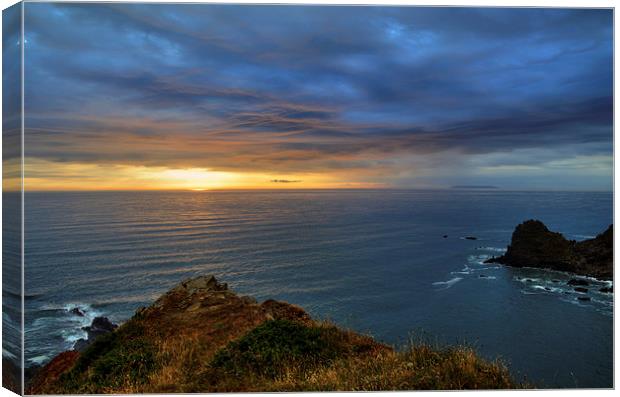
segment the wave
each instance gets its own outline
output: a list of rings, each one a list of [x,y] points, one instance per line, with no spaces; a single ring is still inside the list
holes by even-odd
[[[518,281],[522,283],[539,283],[543,282],[543,280],[539,278],[531,277],[522,277],[516,276],[515,275],[514,280]]]
[[[459,277],[455,277],[447,281],[443,281],[433,282],[432,285],[438,286],[442,286],[445,287],[441,289],[446,289],[451,287],[455,284],[462,280],[464,278]]]
[[[483,254],[479,255],[469,255],[467,259],[468,263],[483,266],[486,268],[489,268],[485,266],[488,265],[484,262],[489,259],[491,256],[487,254]]]
[[[555,274],[563,276],[567,279],[580,279],[587,280],[594,283],[605,284],[609,286],[613,286],[613,281],[609,280],[599,279],[595,277],[580,275],[573,273],[565,271],[558,270],[547,268],[541,268],[525,266],[519,269],[527,271],[543,272],[547,274]]]
[[[597,236],[590,235],[574,234],[569,235],[576,238],[584,240],[587,239],[592,239],[596,237]]]
[[[20,300],[22,299],[22,296],[21,292],[17,291],[13,291],[5,287],[2,294],[13,299]],[[25,300],[34,300],[39,298],[43,296],[43,294],[41,293],[26,293],[22,295]]]
[[[555,287],[550,287],[543,285],[532,285],[531,288],[536,290],[547,291],[545,292],[563,293],[566,291],[565,290],[561,288]]]
[[[592,301],[583,301],[576,298],[572,299],[562,299],[562,301],[585,308],[592,308],[595,306],[590,302]],[[597,310],[598,313],[603,312],[603,310]]]
[[[52,357],[52,355],[48,355],[44,354],[43,355],[39,355],[34,357],[28,358],[28,362],[39,366],[44,364],[49,361]]]
[[[80,303],[70,304],[63,305],[65,310],[68,313],[73,323],[77,323],[78,327],[61,332],[65,341],[73,343],[74,342],[81,338],[87,338],[87,333],[81,328],[83,327],[90,326],[95,318],[103,315],[103,312],[92,308],[92,305]],[[81,316],[72,312],[71,311],[76,308],[84,314]]]
[[[614,302],[612,294],[600,293],[599,288],[604,285],[611,285],[611,282],[603,281],[584,276],[577,276],[573,274],[567,274],[562,277],[555,278],[539,277],[515,276],[513,279],[523,284],[520,292],[525,295],[554,295],[562,301],[584,308],[592,309],[601,314],[608,316],[613,313]],[[589,280],[590,285],[585,287],[588,291],[587,292],[575,291],[575,286],[570,285],[566,282],[574,278]],[[589,298],[586,300],[582,299],[585,297]],[[553,272],[557,274],[561,272]]]
[[[504,253],[508,250],[506,248],[494,247],[478,247],[477,250],[489,251],[492,252]]]
[[[15,359],[18,357],[15,354],[6,349],[2,349],[2,356],[11,359]]]
[[[467,265],[465,265],[465,267],[459,271],[453,271],[449,274],[455,275],[453,274],[458,274],[467,275],[471,274],[474,270]]]
[[[76,341],[82,338],[87,338],[87,332],[82,328],[92,324],[93,319],[107,314],[92,305],[79,302],[70,302],[62,304],[46,304],[38,310],[39,314],[35,320],[26,326],[26,360],[29,365],[40,365],[48,361],[60,351],[72,349]],[[56,340],[53,344],[46,343],[45,338]]]

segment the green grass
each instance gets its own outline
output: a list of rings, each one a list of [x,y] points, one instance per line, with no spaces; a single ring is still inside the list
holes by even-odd
[[[278,391],[328,391],[435,390],[516,388],[523,387],[513,381],[507,368],[500,362],[489,362],[479,357],[473,349],[464,346],[442,347],[420,342],[413,344],[399,352],[388,349],[378,350],[367,349],[367,345],[351,339],[351,334],[334,326],[326,325],[309,326],[285,320],[272,320],[266,322],[217,352],[205,371],[195,378],[195,382],[187,391],[235,392]]]
[[[147,337],[140,321],[133,319],[115,331],[98,338],[80,357],[71,370],[63,374],[48,394],[134,393],[157,392],[234,392],[345,391],[436,390],[479,389],[508,389],[528,387],[513,381],[508,370],[501,362],[484,360],[470,347],[459,346],[443,347],[423,342],[412,342],[405,350],[398,351],[376,343],[370,338],[327,324],[320,323],[306,324],[280,319],[266,321],[218,350],[200,342],[187,340],[156,344]]]
[[[67,373],[63,374],[59,380],[60,385],[59,389],[64,393],[102,393],[119,388],[134,387],[148,382],[148,377],[157,367],[155,346],[144,337],[144,328],[129,321],[116,331],[98,337],[82,354],[72,369]]]
[[[211,367],[219,372],[234,376],[256,375],[262,377],[274,378],[282,374],[285,369],[293,365],[303,365],[309,367],[327,364],[347,351],[336,327],[310,327],[297,323],[285,320],[270,320],[259,326],[238,340],[231,342],[228,346],[217,353],[211,363]]]

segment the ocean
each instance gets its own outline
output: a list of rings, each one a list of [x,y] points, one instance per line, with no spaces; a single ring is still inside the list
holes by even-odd
[[[147,305],[184,278],[211,273],[238,292],[261,300],[273,298],[300,305],[316,318],[326,319],[398,346],[420,337],[438,344],[463,343],[475,347],[484,357],[506,361],[515,377],[542,387],[613,387],[613,297],[591,287],[589,302],[579,301],[573,289],[564,283],[572,276],[563,273],[483,264],[484,259],[503,253],[516,224],[534,217],[570,239],[583,240],[604,231],[613,220],[613,194],[598,192],[529,192],[444,190],[430,191],[400,190],[293,190],[289,191],[88,192],[25,193],[26,365],[42,364],[86,335],[82,328],[96,316],[106,316],[115,322],[124,322],[138,307]],[[75,306],[86,312],[83,318],[69,312]],[[590,280],[596,287],[608,284]]]

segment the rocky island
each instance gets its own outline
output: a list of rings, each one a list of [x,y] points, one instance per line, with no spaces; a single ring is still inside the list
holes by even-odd
[[[528,267],[543,268],[574,273],[579,275],[592,277],[603,280],[613,280],[613,225],[609,226],[605,231],[594,238],[578,242],[566,239],[562,234],[551,231],[540,220],[528,220],[517,226],[512,235],[511,242],[503,256],[490,258],[486,263],[498,263],[515,267]]]
[[[133,317],[118,327],[106,326],[108,332],[100,333],[104,321],[98,320],[97,336],[89,327],[89,339],[80,343],[77,349],[61,353],[36,372],[28,384],[26,394],[52,394],[218,392],[319,391],[488,389],[515,388],[523,386],[514,382],[504,364],[483,360],[471,348],[456,346],[442,347],[419,343],[397,350],[370,337],[340,328],[330,323],[312,319],[302,308],[288,303],[270,300],[259,303],[251,297],[240,296],[211,276],[201,276],[181,283],[156,300],[151,306],[137,310]]]

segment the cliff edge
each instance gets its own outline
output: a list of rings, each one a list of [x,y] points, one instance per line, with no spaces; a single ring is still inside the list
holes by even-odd
[[[202,276],[182,282],[155,301],[151,306],[137,310],[133,317],[113,331],[99,336],[82,351],[68,351],[60,354],[39,370],[28,384],[27,394],[50,394],[219,392],[351,390],[488,389],[518,387],[502,364],[481,359],[468,347],[432,347],[425,344],[413,345],[398,351],[367,336],[339,328],[331,324],[314,320],[300,307],[283,302],[271,300],[259,303],[250,297],[238,295],[211,276]]]

